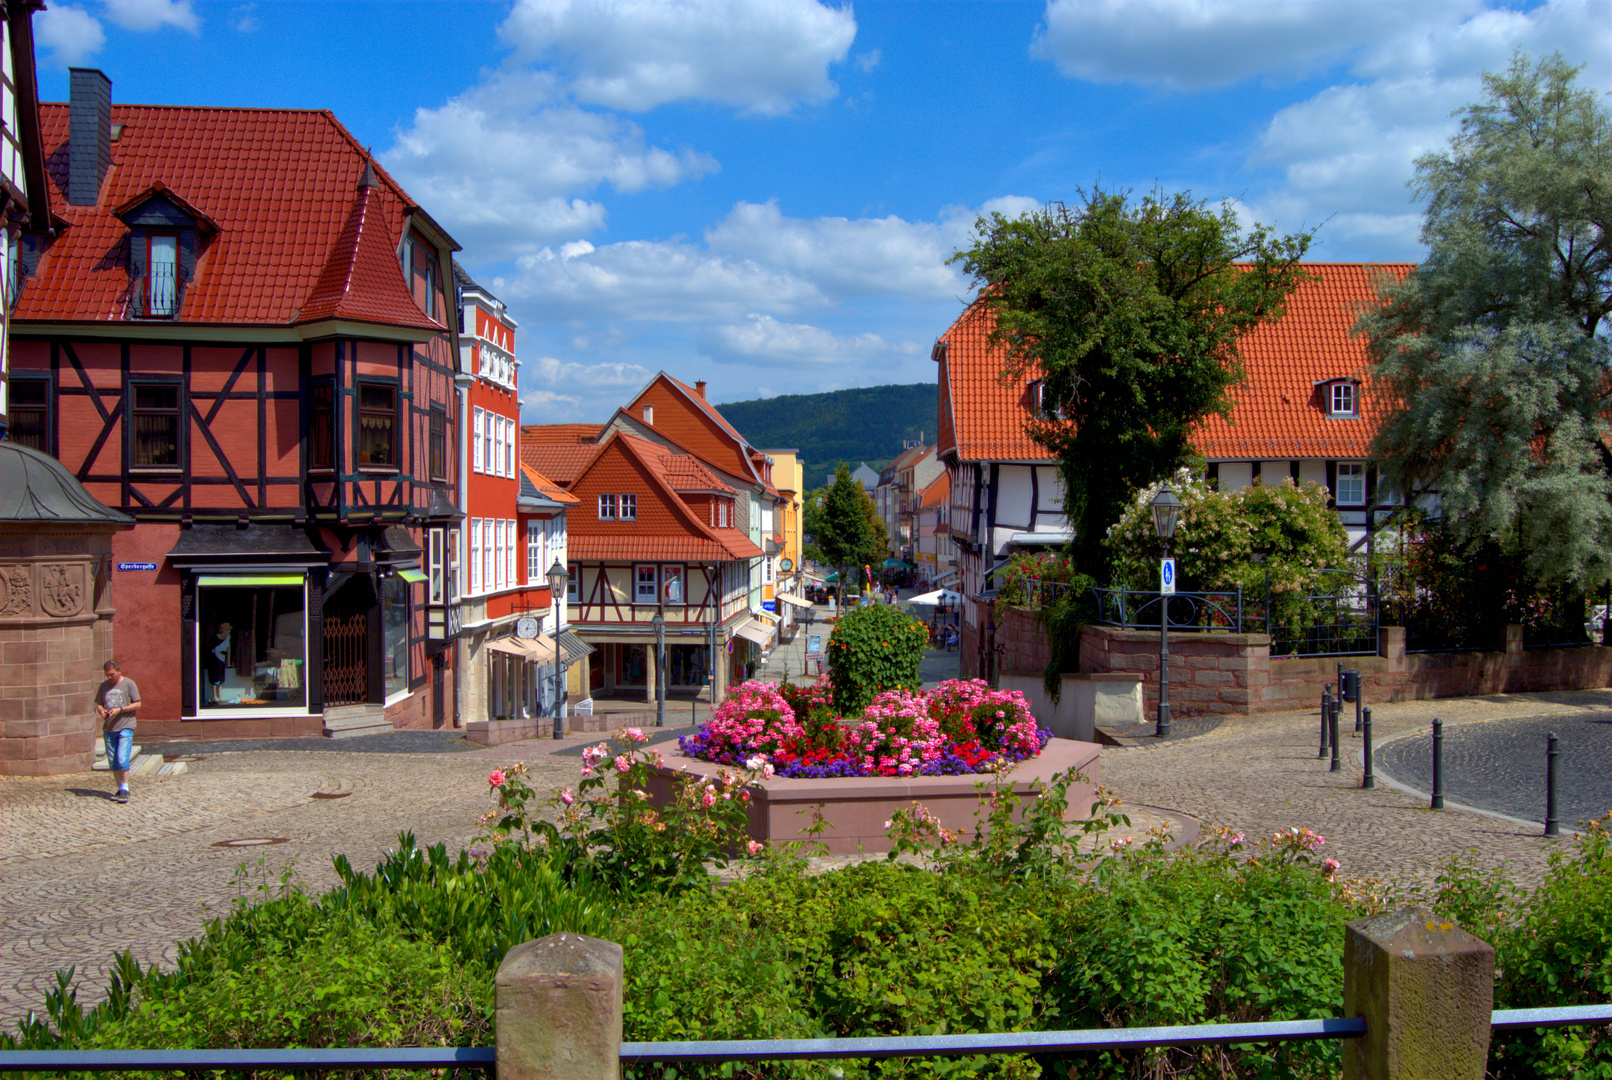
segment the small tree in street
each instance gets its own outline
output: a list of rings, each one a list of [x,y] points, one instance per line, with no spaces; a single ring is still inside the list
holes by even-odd
[[[1612,119],[1603,96],[1577,82],[1578,71],[1556,56],[1538,61],[1518,53],[1507,72],[1484,74],[1485,100],[1458,111],[1462,123],[1448,150],[1419,158],[1413,187],[1428,200],[1422,234],[1429,256],[1407,280],[1380,286],[1382,304],[1359,321],[1370,345],[1378,386],[1391,410],[1372,448],[1384,479],[1400,492],[1436,491],[1447,528],[1471,550],[1486,544],[1517,555],[1534,578],[1592,588],[1612,575],[1612,375],[1606,319],[1612,312]]]
[[[1076,532],[1072,549],[1081,570],[1103,578],[1107,567],[1106,532],[1139,488],[1168,476],[1187,461],[1189,436],[1201,419],[1229,408],[1228,390],[1243,376],[1236,342],[1256,325],[1280,318],[1287,295],[1306,277],[1299,264],[1311,235],[1275,236],[1260,225],[1244,231],[1229,202],[1216,209],[1185,194],[1154,193],[1134,202],[1127,195],[1095,189],[1071,209],[1058,203],[1011,220],[999,214],[977,220],[975,245],[953,256],[983,289],[981,299],[997,318],[992,341],[1007,354],[1002,380],[1042,379],[1039,414],[1027,434],[1059,456],[1068,514]]]
[[[858,481],[853,479],[846,464],[841,461],[824,497],[820,514],[816,518],[816,546],[826,560],[837,567],[839,574],[838,591],[843,604],[845,578],[849,568],[870,565],[884,559],[888,541],[886,532],[871,499]]]

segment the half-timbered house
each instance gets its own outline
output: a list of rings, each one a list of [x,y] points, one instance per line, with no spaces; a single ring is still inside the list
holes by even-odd
[[[1193,435],[1192,447],[1205,458],[1208,478],[1227,488],[1290,478],[1323,484],[1355,550],[1369,549],[1375,529],[1397,503],[1397,495],[1380,488],[1367,452],[1376,428],[1372,399],[1363,391],[1369,371],[1365,342],[1352,331],[1361,309],[1373,300],[1379,274],[1403,278],[1410,264],[1306,264],[1313,278],[1299,286],[1288,300],[1282,320],[1255,328],[1238,343],[1246,377],[1232,390],[1229,416],[1210,416]],[[1060,546],[1072,538],[1055,457],[1026,435],[1026,424],[1042,412],[1042,382],[1033,371],[1011,382],[1001,380],[1005,356],[989,342],[992,320],[988,307],[976,300],[934,345],[939,380],[938,449],[950,477],[950,534],[957,551],[964,605],[962,667],[968,676],[988,672],[994,633],[992,618],[993,573],[1014,551]]]
[[[751,569],[764,554],[746,533],[738,513],[749,493],[730,486],[708,463],[691,454],[618,430],[583,429],[578,425],[560,425],[560,431],[529,427],[522,445],[526,460],[580,501],[569,517],[567,618],[572,630],[597,650],[589,659],[589,693],[601,696],[642,696],[652,700],[659,679],[672,691],[695,691],[714,676],[716,691],[742,678],[747,644],[770,639],[771,631],[750,604]],[[661,672],[654,648],[656,614],[665,621],[666,670]]]
[[[99,70],[73,69],[70,102],[40,107],[50,201],[60,229],[23,252],[13,327],[13,381],[44,391],[35,442],[64,463],[97,499],[134,517],[138,525],[114,539],[114,572],[124,667],[143,688],[142,731],[193,734],[319,732],[321,728],[442,725],[453,722],[453,654],[428,642],[428,610],[447,596],[422,566],[425,551],[442,552],[459,519],[455,370],[457,347],[447,273],[456,244],[327,111],[113,105],[110,81]]]
[[[17,257],[20,238],[24,232],[44,233],[51,228],[43,151],[39,132],[37,86],[31,19],[33,12],[44,7],[40,0],[15,0],[0,6],[0,267],[6,268],[0,274],[0,439],[7,437],[12,409],[9,388],[9,327],[15,291],[15,275],[11,271]],[[46,403],[33,400],[39,388],[31,384],[26,387],[21,416],[25,427],[36,420]]]

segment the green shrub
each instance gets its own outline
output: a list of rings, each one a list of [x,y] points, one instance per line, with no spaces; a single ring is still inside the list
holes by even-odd
[[[897,689],[916,690],[921,684],[920,667],[926,651],[928,638],[924,624],[892,605],[876,604],[850,609],[838,622],[830,638],[828,649],[829,670],[835,708],[844,716],[858,715],[879,692]]]

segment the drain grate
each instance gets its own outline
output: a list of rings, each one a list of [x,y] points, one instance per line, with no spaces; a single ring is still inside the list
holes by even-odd
[[[239,848],[282,844],[289,842],[288,838],[270,837],[263,837],[259,838],[241,838],[216,842],[210,846],[226,848]]]

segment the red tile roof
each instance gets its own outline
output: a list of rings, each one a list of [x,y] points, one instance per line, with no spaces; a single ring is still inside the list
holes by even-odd
[[[1329,419],[1317,383],[1339,378],[1369,379],[1365,340],[1351,332],[1361,310],[1376,298],[1375,280],[1383,273],[1401,281],[1414,267],[1410,264],[1314,263],[1305,267],[1320,279],[1303,284],[1290,296],[1282,320],[1256,328],[1239,343],[1246,379],[1231,391],[1234,404],[1229,418],[1208,417],[1193,438],[1194,447],[1208,458],[1236,460],[1365,457],[1383,409],[1370,393],[1360,394],[1358,419]]]
[[[718,562],[759,556],[763,553],[751,543],[751,554],[736,554],[727,546],[707,538],[689,536],[591,535],[569,533],[567,540],[568,557],[574,561],[645,561]]]
[[[594,444],[604,425],[572,423],[568,424],[524,425],[521,429],[522,443],[537,443],[554,445],[565,444]]]
[[[42,139],[49,162],[51,210],[69,225],[42,255],[37,272],[22,291],[15,314],[18,319],[44,321],[121,321],[130,289],[126,250],[127,227],[113,211],[163,192],[205,216],[218,230],[201,249],[178,322],[185,324],[290,324],[307,318],[310,304],[341,318],[440,329],[409,298],[394,248],[415,202],[379,167],[367,194],[358,187],[367,162],[366,152],[329,111],[114,105],[110,120],[122,128],[96,206],[75,206],[66,202],[68,107],[62,103],[40,105]]]
[[[1374,432],[1374,411],[1370,393],[1361,395],[1361,420],[1328,419],[1316,385],[1331,378],[1366,378],[1368,365],[1363,340],[1350,333],[1361,308],[1375,297],[1373,283],[1381,273],[1401,279],[1414,268],[1409,264],[1313,263],[1305,267],[1319,279],[1300,286],[1289,300],[1282,320],[1253,330],[1240,344],[1246,379],[1231,391],[1234,403],[1230,418],[1210,417],[1192,440],[1195,449],[1212,459],[1277,459],[1363,456]],[[993,320],[989,309],[976,300],[940,339],[940,451],[955,450],[960,460],[1050,460],[1054,456],[1024,435],[1024,424],[1033,414],[1025,376],[1004,387],[1000,380],[1002,353],[987,346]]]
[[[688,454],[670,453],[662,449],[659,455],[662,477],[675,492],[710,491],[733,493],[734,489],[719,479],[697,459]]]
[[[521,471],[528,482],[544,497],[552,501],[569,505],[579,504],[580,500],[523,461],[521,465]]]
[[[551,445],[531,442],[522,437],[520,450],[522,465],[528,465],[559,485],[568,486],[584,473],[601,448],[597,445]]]

